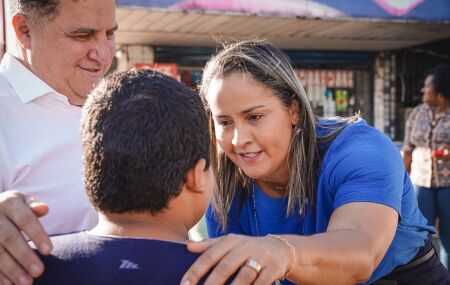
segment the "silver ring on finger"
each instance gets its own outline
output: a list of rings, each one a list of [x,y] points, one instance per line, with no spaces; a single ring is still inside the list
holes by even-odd
[[[249,259],[245,264],[245,266],[247,266],[251,268],[256,271],[257,274],[259,274],[262,268],[262,267],[259,263],[252,259]]]

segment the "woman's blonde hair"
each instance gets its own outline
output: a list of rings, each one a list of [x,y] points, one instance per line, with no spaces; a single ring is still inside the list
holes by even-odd
[[[287,56],[277,48],[262,40],[247,40],[225,45],[223,49],[209,60],[205,68],[199,91],[208,113],[211,135],[211,143],[212,163],[216,176],[217,182],[212,201],[214,211],[222,227],[226,228],[228,214],[234,197],[239,189],[248,189],[241,194],[248,195],[250,180],[223,152],[218,149],[215,134],[214,125],[207,99],[208,90],[213,79],[222,79],[233,73],[239,72],[247,75],[264,86],[270,88],[278,97],[283,104],[288,108],[295,100],[298,104],[299,120],[294,129],[288,155],[289,179],[286,193],[288,200],[287,215],[292,214],[297,208],[301,215],[305,210],[307,204],[314,205],[315,201],[315,185],[317,169],[319,164],[318,157],[315,117],[304,89],[295,73]]]

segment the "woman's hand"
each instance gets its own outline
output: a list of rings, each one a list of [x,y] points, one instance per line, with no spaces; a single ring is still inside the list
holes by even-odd
[[[205,240],[200,242],[188,242],[188,250],[192,252],[203,253],[194,263],[182,278],[181,285],[194,285],[208,272],[212,270],[205,282],[204,285],[219,284],[224,284],[236,271],[236,276],[231,284],[244,284],[267,285],[284,276],[289,269],[293,261],[291,255],[290,248],[285,244],[279,240],[273,238],[263,237],[251,237],[240,235],[230,234],[223,237]],[[245,264],[250,260],[256,261],[261,267],[259,272],[250,266]]]

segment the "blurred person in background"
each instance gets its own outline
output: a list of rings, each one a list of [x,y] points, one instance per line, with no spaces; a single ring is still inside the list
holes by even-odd
[[[115,32],[117,28],[114,0],[10,0],[12,23],[18,46],[17,55],[5,54],[0,65],[0,284],[32,284],[32,278],[40,275],[44,269],[41,261],[28,245],[21,232],[34,242],[41,253],[50,253],[52,247],[48,235],[89,229],[96,224],[97,216],[86,195],[82,180],[82,154],[79,127],[81,108],[90,92],[109,69],[115,52]]]
[[[422,90],[424,103],[414,108],[406,123],[405,136],[403,150],[404,162],[415,188],[417,194],[419,207],[430,225],[435,225],[438,220],[438,230],[443,249],[442,260],[445,266],[449,269],[448,255],[450,248],[450,65],[440,65],[426,72],[426,76]]]

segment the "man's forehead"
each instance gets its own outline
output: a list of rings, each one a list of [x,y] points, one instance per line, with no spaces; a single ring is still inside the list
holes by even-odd
[[[115,8],[115,0],[55,0],[57,3],[59,8],[63,7],[67,8],[71,7],[75,7],[79,6],[84,7],[88,7],[91,5],[98,4],[98,7],[103,8],[105,8],[101,10],[106,10],[111,7]]]
[[[67,20],[71,20],[78,23],[83,26],[90,22],[98,24],[100,23],[104,24],[107,23],[107,25],[111,26],[115,25],[115,0],[60,0],[59,11],[60,9],[59,17],[61,21]]]

